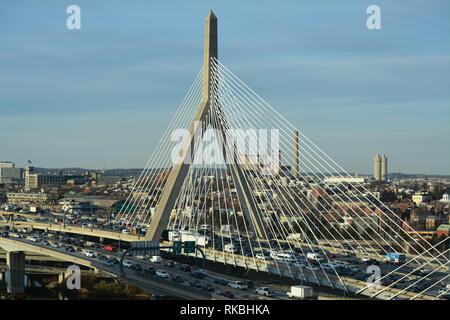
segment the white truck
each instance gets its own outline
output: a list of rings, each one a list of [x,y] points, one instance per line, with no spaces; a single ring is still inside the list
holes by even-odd
[[[295,286],[291,286],[291,291],[286,294],[291,298],[304,299],[309,299],[313,297],[313,288],[308,286],[296,285]]]
[[[314,252],[308,252],[306,256],[307,258],[308,259],[315,260],[319,262],[321,262],[323,260],[323,256],[321,254]]]
[[[238,253],[238,250],[236,246],[232,243],[228,244],[227,243],[224,247],[224,251],[230,253]]]
[[[149,259],[151,263],[161,263],[162,259],[161,260],[161,256],[153,255],[155,256],[153,256]]]
[[[179,230],[171,230],[173,231],[169,231],[168,236],[169,241],[179,241],[183,242],[188,241],[195,241],[197,246],[198,245],[202,247],[208,247],[211,241],[211,237],[207,236],[204,236],[196,232],[191,231]]]

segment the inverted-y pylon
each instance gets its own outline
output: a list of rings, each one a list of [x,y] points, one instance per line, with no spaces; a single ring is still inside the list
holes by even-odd
[[[215,108],[214,112],[220,112],[220,106],[218,103],[217,95],[212,88],[216,79],[212,65],[213,61],[218,59],[218,43],[217,18],[212,11],[208,15],[205,21],[204,47],[203,78],[202,99],[189,129],[189,135],[185,137],[181,146],[180,156],[177,162],[173,164],[171,171],[163,190],[160,200],[152,218],[149,228],[145,236],[145,240],[159,241],[163,231],[167,227],[172,209],[173,209],[190,167],[194,160],[196,146],[195,142],[202,138],[206,128],[209,124],[222,133],[223,142],[226,143],[224,123],[209,123],[208,115],[211,113],[211,109]],[[227,168],[234,173],[237,194],[241,200],[240,204],[244,215],[249,223],[252,230],[257,235],[262,237],[264,230],[262,219],[258,218],[256,206],[251,196],[251,190],[244,178],[242,169],[235,160],[230,163],[227,162]],[[224,148],[224,159],[227,159],[226,152],[228,148]]]

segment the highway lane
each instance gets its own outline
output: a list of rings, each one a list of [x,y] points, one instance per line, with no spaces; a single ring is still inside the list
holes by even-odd
[[[165,280],[153,275],[148,275],[142,272],[137,272],[124,268],[126,270],[124,279],[138,285],[144,289],[153,288],[158,292],[168,295],[175,294],[180,297],[194,299],[211,299],[211,293],[197,288],[192,287],[189,283],[196,280],[203,284],[208,284],[212,287],[219,289],[213,293],[217,294],[224,291],[232,292],[236,298],[242,298],[246,297],[252,299],[259,299],[264,297],[250,292],[231,288],[226,286],[215,283],[213,277],[208,276],[200,280],[192,277],[188,274],[181,271],[176,268],[169,268],[159,264],[155,264],[150,262],[137,259],[133,257],[127,257],[127,259],[144,267],[150,266],[157,270],[164,270],[172,275],[179,276],[184,279],[184,283],[176,283],[172,280]],[[55,248],[42,244],[42,242],[32,242],[25,239],[13,239],[19,242],[27,243],[34,246],[53,250],[73,257],[79,260],[83,259],[91,262],[91,266],[115,275],[121,277],[118,266],[108,266],[102,261],[96,258],[87,258],[83,252],[68,252],[61,248]],[[80,248],[82,251],[88,249],[106,257],[111,257],[120,258],[120,254],[116,252],[105,252],[103,249],[90,248]],[[62,246],[67,245],[52,237],[47,237],[41,236],[43,240],[57,242]],[[189,291],[189,296],[184,292]],[[72,244],[71,247],[79,247]]]
[[[171,296],[179,297],[185,299],[209,299],[211,295],[189,287],[184,288],[180,288],[179,284],[169,281],[163,281],[155,277],[145,277],[142,275],[138,275],[131,272],[126,272],[124,278],[119,272],[118,268],[111,268],[95,259],[86,257],[79,253],[67,252],[58,248],[50,248],[40,243],[32,242],[22,239],[14,239],[14,241],[17,245],[26,244],[28,249],[31,245],[39,249],[39,248],[47,250],[45,252],[52,251],[67,256],[68,260],[72,260],[76,263],[82,265],[94,268],[113,275],[126,281],[130,280],[132,283],[137,285],[148,292],[158,295]]]
[[[362,271],[360,272],[365,272],[365,270],[367,267],[368,266],[364,266],[357,263],[358,268]],[[386,271],[387,273],[385,265],[384,267],[382,266],[384,274]],[[284,297],[286,296],[282,294],[280,294],[279,298]],[[305,251],[309,251],[309,248],[305,248],[304,247]],[[242,260],[243,257],[239,255],[234,255],[238,257],[240,256]],[[440,275],[436,273],[435,276],[435,277]],[[261,260],[263,264],[265,262]],[[274,263],[272,262],[268,261],[271,263]],[[377,257],[379,257],[378,254]],[[247,259],[249,259],[248,256]],[[117,232],[116,235],[117,237]],[[331,251],[333,250],[328,250]],[[28,222],[27,224],[29,224]],[[56,231],[58,231],[57,229]],[[259,260],[258,258],[257,260]],[[405,271],[407,271],[406,269]],[[41,227],[42,229],[42,226]]]

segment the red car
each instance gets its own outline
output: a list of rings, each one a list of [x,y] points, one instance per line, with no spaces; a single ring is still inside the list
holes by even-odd
[[[332,253],[327,253],[326,256],[328,258],[335,258],[335,255]]]
[[[308,264],[315,265],[316,265],[316,266],[320,264],[319,261],[312,259],[311,259],[306,260],[310,263]]]
[[[224,293],[223,291],[223,296],[229,298],[234,298],[234,297],[233,293],[229,291],[225,291]]]
[[[106,251],[113,252],[118,250],[112,246],[108,245],[106,245],[102,248]]]

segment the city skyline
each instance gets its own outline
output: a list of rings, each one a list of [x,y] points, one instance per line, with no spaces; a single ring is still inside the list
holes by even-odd
[[[284,8],[270,4],[256,7],[253,3],[239,4],[239,10],[235,10],[236,3],[224,4],[201,2],[194,4],[152,4],[152,9],[143,10],[143,2],[132,7],[115,3],[78,1],[82,11],[82,30],[70,31],[65,28],[65,6],[43,1],[41,6],[30,11],[23,2],[2,5],[6,50],[1,53],[0,65],[5,74],[1,85],[5,89],[0,102],[2,113],[0,124],[2,159],[14,161],[18,167],[24,167],[30,158],[37,167],[136,168],[143,167],[181,101],[201,63],[202,25],[199,21],[210,8],[220,13],[220,57],[242,78],[349,172],[371,173],[373,154],[386,154],[390,160],[389,172],[436,174],[449,174],[448,161],[449,155],[448,94],[450,59],[446,37],[450,29],[442,2],[436,1],[420,7],[420,1],[392,4],[385,1],[379,2],[382,12],[382,30],[368,30],[365,26],[365,8],[371,3],[350,1],[332,8],[323,4],[287,2]]]

